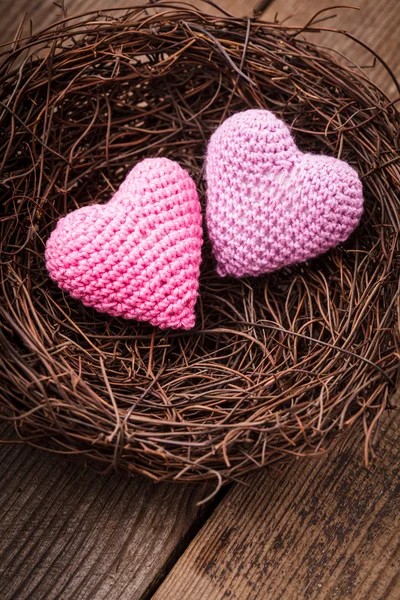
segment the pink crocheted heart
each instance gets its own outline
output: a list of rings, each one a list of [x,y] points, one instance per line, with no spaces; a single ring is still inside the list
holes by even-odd
[[[304,261],[323,253],[345,240],[358,224],[363,210],[362,186],[356,171],[346,163],[332,157],[302,153],[296,146],[287,126],[267,110],[250,110],[232,116],[223,123],[212,136],[208,146],[206,161],[207,203],[207,227],[217,261],[217,270],[220,275],[232,275],[237,277],[266,273],[290,264]]]
[[[60,220],[49,238],[46,248],[46,264],[51,277],[63,289],[86,305],[115,316],[149,322],[162,328],[175,328],[190,329],[195,323],[194,308],[198,293],[198,282],[201,257],[202,233],[200,207],[195,184],[189,175],[176,163],[165,158],[145,159],[131,171],[111,200],[105,205],[96,204],[78,209]]]

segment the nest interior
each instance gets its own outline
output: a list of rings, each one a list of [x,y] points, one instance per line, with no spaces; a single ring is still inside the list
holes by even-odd
[[[399,264],[399,115],[392,102],[368,79],[363,70],[302,39],[302,28],[227,16],[212,16],[185,5],[161,3],[129,10],[94,13],[68,19],[3,49],[0,70],[1,186],[0,417],[13,423],[18,436],[32,445],[97,461],[103,471],[112,468],[141,473],[156,479],[227,481],[240,478],[248,471],[299,456],[323,454],[358,421],[364,423],[366,457],[371,451],[379,417],[390,403],[398,366],[397,299]],[[204,246],[196,329],[189,332],[162,332],[149,326],[100,314],[65,295],[49,280],[44,263],[44,245],[58,218],[75,208],[109,199],[129,168],[144,157],[165,156],[178,161],[195,178],[204,208],[203,159],[208,138],[219,124],[234,112],[257,107],[270,109],[290,125],[300,148],[339,157],[355,166],[363,180],[366,210],[358,231],[344,245],[315,260],[254,279],[218,278],[207,238]]]

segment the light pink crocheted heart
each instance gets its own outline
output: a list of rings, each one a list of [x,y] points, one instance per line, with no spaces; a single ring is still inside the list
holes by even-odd
[[[220,275],[232,275],[237,277],[266,273],[290,264],[304,261],[321,254],[345,240],[358,224],[363,210],[362,186],[357,172],[346,163],[332,157],[302,153],[296,146],[287,126],[270,112],[265,110],[250,110],[232,116],[217,129],[210,139],[206,159],[207,203],[207,227],[217,261],[217,270]]]
[[[189,175],[176,163],[165,158],[145,159],[131,171],[108,204],[83,207],[62,218],[48,240],[46,248],[46,264],[51,277],[63,289],[86,305],[115,316],[149,322],[162,328],[175,328],[190,329],[195,323],[194,308],[198,294],[198,282],[201,258],[202,233],[200,207],[195,184]]]

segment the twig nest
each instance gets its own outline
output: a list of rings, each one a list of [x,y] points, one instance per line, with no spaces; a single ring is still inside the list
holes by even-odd
[[[334,56],[301,39],[300,30],[288,26],[206,14],[189,7],[153,4],[149,10],[115,11],[71,19],[2,50],[0,111],[2,178],[0,337],[1,351],[1,417],[12,419],[18,436],[31,444],[97,462],[102,471],[111,468],[142,473],[155,479],[224,481],[241,478],[248,471],[304,455],[320,456],[355,423],[362,421],[366,435],[366,455],[372,446],[375,428],[393,390],[398,367],[397,313],[395,309],[399,267],[399,207],[398,112],[361,70],[338,64]],[[207,141],[225,119],[240,111],[259,108],[271,111],[288,124],[300,150],[347,161],[358,173],[364,186],[364,215],[350,239],[317,259],[254,278],[219,277],[209,239],[204,241],[195,328],[187,332],[157,329],[150,325],[100,313],[63,292],[47,275],[45,245],[60,218],[77,209],[107,204],[126,175],[141,159],[167,157],[189,172],[197,187],[204,215],[205,191],[202,169]]]

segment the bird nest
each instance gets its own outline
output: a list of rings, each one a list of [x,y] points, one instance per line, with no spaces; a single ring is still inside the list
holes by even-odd
[[[0,71],[1,182],[2,186],[1,235],[0,418],[13,422],[18,437],[32,445],[97,462],[103,471],[113,468],[146,475],[156,480],[217,480],[218,485],[257,468],[298,457],[322,455],[358,421],[364,425],[366,458],[372,450],[377,424],[395,388],[399,349],[396,335],[399,262],[399,114],[387,97],[369,80],[364,71],[303,39],[302,31],[321,30],[321,26],[295,27],[226,15],[211,16],[185,4],[158,3],[125,11],[90,12],[77,18],[67,18],[31,37],[20,39],[3,49]],[[142,158],[164,156],[179,162],[196,180],[204,210],[203,162],[208,138],[224,119],[235,112],[257,107],[269,109],[289,124],[300,149],[338,156],[357,168],[364,185],[365,211],[361,225],[347,243],[314,260],[258,278],[234,279],[218,277],[208,240],[204,244],[196,327],[190,332],[162,331],[150,326],[97,313],[62,292],[47,276],[44,258],[45,243],[59,218],[78,207],[108,200],[129,169]]]

